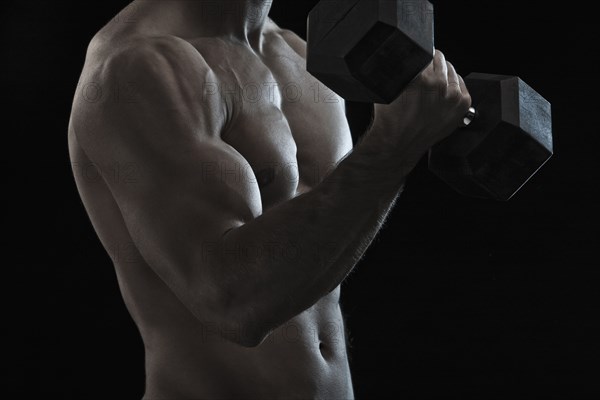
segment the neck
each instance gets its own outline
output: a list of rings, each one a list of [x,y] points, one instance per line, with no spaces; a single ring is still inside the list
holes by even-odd
[[[254,48],[260,48],[263,30],[269,20],[268,15],[273,0],[172,0],[166,1],[144,0],[137,0],[133,3],[138,5],[138,14],[142,14],[147,10],[152,10],[154,15],[151,19],[152,27],[158,29],[167,27],[176,34],[183,36],[226,36],[243,42]]]

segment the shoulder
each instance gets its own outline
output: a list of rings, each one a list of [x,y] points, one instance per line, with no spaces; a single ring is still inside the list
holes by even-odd
[[[174,36],[136,36],[120,40],[95,37],[89,44],[83,73],[94,74],[95,78],[104,79],[126,78],[147,83],[156,83],[171,79],[173,74],[180,74],[184,77],[193,76],[209,76],[213,73],[210,67],[200,53],[188,42]],[[187,82],[192,85],[197,79]]]
[[[306,58],[306,41],[302,39],[299,35],[290,30],[279,27],[273,20],[269,18],[269,31],[278,36],[285,41],[288,46],[289,46],[298,54],[303,58]]]
[[[86,59],[72,107],[72,120],[80,126],[82,120],[95,121],[95,125],[101,121],[105,128],[118,124],[123,125],[156,124],[175,126],[191,131],[200,126],[204,126],[211,131],[218,131],[223,124],[224,104],[217,96],[202,96],[211,83],[217,83],[217,77],[200,53],[189,43],[182,39],[173,36],[145,37],[140,36],[118,40],[95,37],[89,44]]]
[[[190,102],[190,106],[197,106],[193,102],[198,100],[199,95],[211,84],[217,84],[217,77],[213,70],[201,53],[187,41],[174,36],[165,35],[163,36],[135,36],[124,38],[109,38],[96,36],[89,44],[84,67],[80,78],[79,87],[91,84],[97,85],[107,95],[125,88],[141,98],[135,100],[154,100],[159,104],[170,101]],[[110,96],[103,96],[103,100],[107,100]]]

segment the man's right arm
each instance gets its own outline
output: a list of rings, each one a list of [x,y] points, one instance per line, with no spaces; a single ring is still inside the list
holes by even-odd
[[[95,65],[87,65],[81,83],[94,82],[102,88],[134,84],[136,97],[127,102],[87,102],[80,95],[75,97],[72,119],[77,138],[87,155],[103,174],[121,163],[135,163],[140,177],[133,183],[106,179],[137,248],[150,266],[199,320],[216,323],[224,327],[223,332],[238,332],[228,338],[244,346],[256,346],[273,329],[311,306],[341,283],[357,262],[379,229],[399,192],[407,175],[430,144],[425,142],[441,135],[430,118],[429,126],[413,123],[424,119],[421,114],[405,121],[407,131],[413,126],[415,134],[404,134],[403,139],[393,139],[404,120],[396,120],[397,108],[380,108],[374,125],[363,141],[313,190],[263,212],[258,185],[245,179],[201,173],[208,166],[216,164],[225,169],[251,170],[246,160],[234,149],[219,138],[232,108],[215,96],[203,98],[204,85],[217,79],[200,55],[187,43],[174,39],[157,39],[122,51]],[[464,101],[446,107],[454,114],[445,124],[454,123],[455,109],[464,107]]]

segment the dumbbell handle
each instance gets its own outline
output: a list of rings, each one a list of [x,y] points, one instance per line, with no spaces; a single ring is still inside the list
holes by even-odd
[[[464,128],[469,126],[478,115],[477,111],[474,107],[470,107],[466,114],[465,115],[462,122],[462,127]]]

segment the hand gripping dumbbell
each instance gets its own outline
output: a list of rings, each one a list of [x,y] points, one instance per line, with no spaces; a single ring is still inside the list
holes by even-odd
[[[397,99],[413,80],[432,62],[434,50],[433,5],[426,0],[322,0],[309,14],[308,23],[307,70],[323,83],[342,97],[351,101],[388,104]],[[473,102],[473,107],[465,117],[465,126],[459,128],[449,137],[432,148],[429,153],[429,169],[457,191],[470,196],[500,200],[508,200],[538,171],[553,154],[551,107],[548,102],[518,77],[473,73],[464,78]]]

